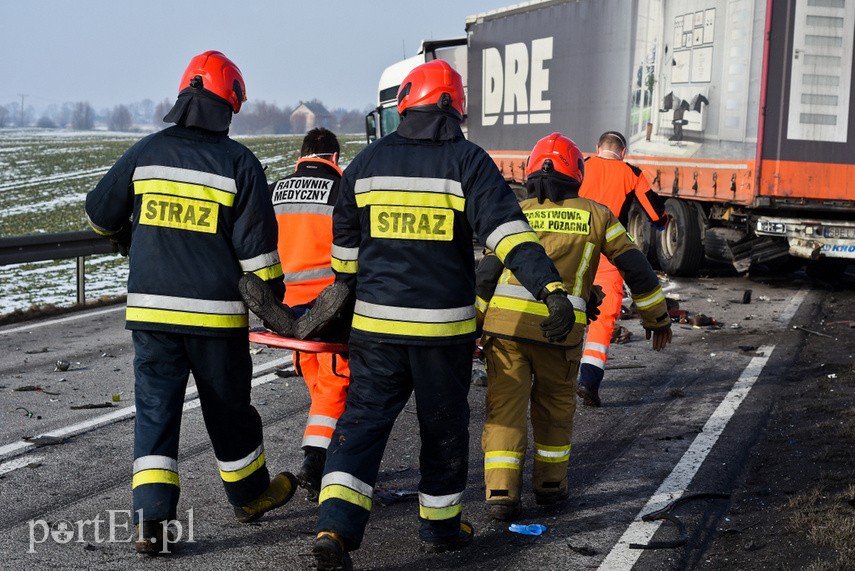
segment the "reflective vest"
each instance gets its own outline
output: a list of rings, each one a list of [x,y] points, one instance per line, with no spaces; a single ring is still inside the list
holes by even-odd
[[[532,298],[520,284],[513,272],[506,268],[502,271],[494,292],[488,303],[483,328],[486,335],[542,344],[572,347],[579,345],[584,337],[586,322],[585,312],[601,253],[611,260],[626,277],[645,323],[661,325],[669,323],[663,294],[657,277],[641,252],[628,235],[624,227],[606,207],[591,200],[576,197],[556,202],[545,200],[541,205],[536,198],[525,199],[521,205],[529,222],[561,275],[570,300],[575,309],[576,324],[564,342],[552,344],[544,338],[540,324],[548,315],[546,305]]]
[[[608,207],[615,216],[626,226],[629,209],[635,196],[655,227],[661,228],[665,226],[667,219],[663,199],[653,191],[640,168],[621,160],[592,156],[585,160],[585,176],[579,191],[579,196],[594,200]]]
[[[332,212],[338,193],[341,171],[334,163],[322,158],[300,158],[295,172],[271,185],[272,198],[279,230],[278,248],[286,289],[284,303],[290,306],[305,304],[315,299],[322,289],[335,279],[330,263],[332,239]]]
[[[220,336],[246,333],[248,322],[246,309],[238,288],[238,280],[244,272],[252,272],[269,281],[281,280],[282,273],[276,248],[276,222],[261,164],[250,150],[225,135],[173,126],[144,138],[129,149],[86,197],[86,213],[91,226],[102,235],[115,234],[132,216],[133,236],[129,257],[127,328]]]

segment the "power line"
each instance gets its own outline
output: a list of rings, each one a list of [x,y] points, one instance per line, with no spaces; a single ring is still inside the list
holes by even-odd
[[[21,107],[20,111],[21,115],[20,126],[22,129],[24,126],[24,98],[29,94],[17,94],[20,96],[21,100]]]

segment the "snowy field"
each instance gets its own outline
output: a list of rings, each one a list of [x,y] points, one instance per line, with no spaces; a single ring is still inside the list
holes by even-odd
[[[107,132],[77,132],[42,130],[0,130],[0,237],[87,230],[84,208],[85,196],[127,148],[145,135]],[[70,306],[76,302],[75,259],[3,266],[0,270],[0,315],[38,305]],[[266,169],[267,178],[270,182],[293,171],[303,136],[290,135],[235,137],[256,154]],[[86,299],[93,299],[124,294],[127,275],[127,261],[116,255],[89,256],[86,261]],[[349,162],[364,145],[364,135],[345,135],[341,137],[343,165]]]

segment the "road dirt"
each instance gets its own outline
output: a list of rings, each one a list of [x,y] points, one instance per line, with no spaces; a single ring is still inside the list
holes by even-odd
[[[827,284],[828,294],[811,321],[800,326],[806,336],[792,374],[781,380],[766,428],[749,455],[749,462],[733,495],[731,504],[697,566],[704,571],[766,570],[850,571],[855,568],[855,358],[855,281],[844,280]]]

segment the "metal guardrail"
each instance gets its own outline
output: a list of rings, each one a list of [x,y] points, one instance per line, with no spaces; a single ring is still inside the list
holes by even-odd
[[[0,266],[4,265],[52,260],[76,258],[77,303],[81,305],[85,304],[85,257],[90,255],[112,253],[112,245],[110,241],[92,231],[86,231],[44,234],[0,238]]]

